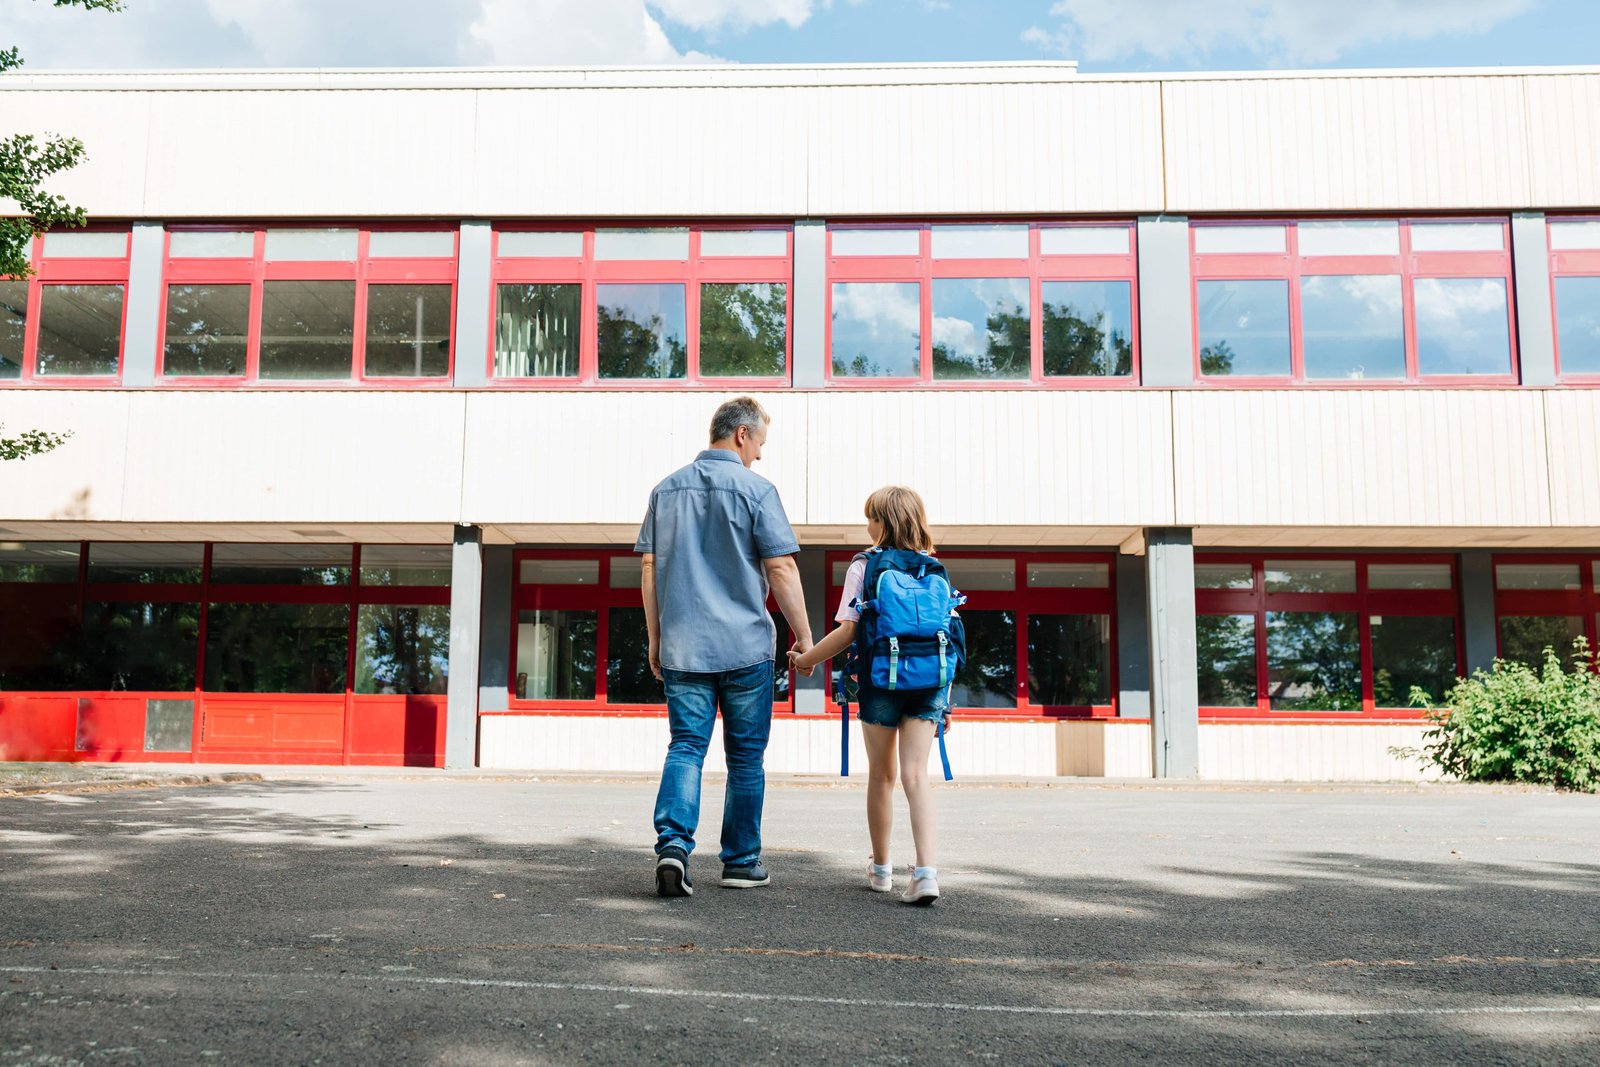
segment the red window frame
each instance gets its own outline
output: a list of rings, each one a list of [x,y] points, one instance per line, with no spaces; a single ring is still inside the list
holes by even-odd
[[[764,389],[788,387],[793,374],[793,269],[794,227],[767,222],[702,224],[653,222],[614,226],[595,226],[522,223],[494,227],[485,373],[490,386],[501,388],[565,389],[602,387],[606,389],[641,390],[698,388],[713,389]],[[599,284],[682,284],[685,292],[686,372],[683,378],[643,379],[600,377],[598,363],[598,290]],[[720,377],[700,375],[700,331],[701,287],[703,283],[783,284],[786,292],[785,371],[781,376]],[[578,375],[564,377],[522,377],[495,375],[496,324],[499,288],[503,284],[575,284],[581,286],[579,357]],[[595,254],[596,231],[650,229],[654,228],[687,228],[688,258],[680,260],[596,260]],[[783,230],[787,246],[783,256],[757,257],[703,256],[700,236],[708,231]],[[581,257],[511,257],[500,255],[501,234],[521,232],[582,234]]]
[[[1204,552],[1196,555],[1196,564],[1249,564],[1254,570],[1251,590],[1195,589],[1197,615],[1254,615],[1255,631],[1257,700],[1253,707],[1200,706],[1201,719],[1216,720],[1254,719],[1347,721],[1354,718],[1409,721],[1423,717],[1425,711],[1415,708],[1380,708],[1375,704],[1371,617],[1376,616],[1451,616],[1455,621],[1457,674],[1462,673],[1465,660],[1464,620],[1461,602],[1459,564],[1456,556],[1445,554],[1410,555],[1295,552],[1249,553]],[[1266,616],[1269,611],[1354,612],[1358,617],[1362,687],[1361,710],[1273,710],[1270,703]],[[1355,562],[1358,587],[1351,593],[1270,593],[1265,590],[1264,572],[1266,561]],[[1447,590],[1369,589],[1368,567],[1375,564],[1429,564],[1450,566],[1451,588]]]
[[[610,581],[612,560],[636,556],[632,549],[574,550],[528,549],[513,552],[511,630],[507,681],[510,711],[519,712],[636,717],[666,716],[666,703],[607,704],[608,612],[613,608],[643,608],[641,588],[611,588]],[[557,611],[596,611],[596,670],[594,698],[587,700],[546,700],[517,698],[518,629],[517,616],[521,611],[538,609]],[[595,561],[599,564],[595,585],[522,583],[521,564],[528,560]],[[789,699],[773,702],[774,715],[793,716],[795,681],[792,670],[789,674]],[[769,596],[768,611],[777,610]]]
[[[1491,560],[1495,589],[1495,631],[1497,656],[1503,651],[1500,644],[1500,620],[1509,616],[1579,616],[1583,621],[1583,633],[1592,651],[1600,647],[1600,593],[1596,589],[1596,576],[1600,571],[1600,552],[1588,555],[1572,554],[1535,553],[1523,555],[1494,555]],[[1537,564],[1574,565],[1578,566],[1579,586],[1578,590],[1501,590],[1498,580],[1498,567],[1504,564]],[[1569,649],[1556,649],[1565,663]]]
[[[994,559],[1013,560],[1015,565],[1015,590],[960,590],[968,599],[962,611],[996,610],[1013,612],[1016,631],[1016,706],[1009,708],[977,708],[958,706],[953,710],[962,716],[992,720],[1017,720],[1109,718],[1117,717],[1119,674],[1116,597],[1116,562],[1114,553],[1092,552],[1027,552],[953,551],[939,553],[939,558],[950,561]],[[1108,646],[1109,676],[1109,703],[1089,705],[1043,705],[1030,702],[1028,690],[1028,617],[1032,615],[1107,615],[1109,622]],[[1027,566],[1034,563],[1099,563],[1107,566],[1107,586],[1099,589],[1032,588],[1027,585]],[[842,584],[835,581],[835,564],[849,564],[856,552],[829,552],[826,557],[827,589],[825,604],[830,631],[843,593]],[[828,705],[835,712],[839,711],[836,696],[829,684]],[[821,667],[831,679],[834,665],[831,661]]]
[[[124,236],[124,253],[119,257],[45,256],[43,234],[32,238],[29,258],[32,274],[24,280],[27,284],[26,323],[21,373],[18,378],[0,380],[0,387],[94,388],[120,386],[124,370],[130,265],[131,230],[118,226],[92,226],[60,233],[117,233]],[[37,375],[37,353],[41,320],[42,287],[53,284],[119,285],[123,288],[122,315],[119,330],[117,370],[111,375]]]
[[[388,389],[435,389],[451,387],[454,374],[459,228],[421,222],[365,225],[331,222],[316,224],[277,225],[175,224],[168,227],[163,239],[163,272],[158,323],[156,383],[163,388],[337,389],[366,386]],[[264,282],[279,281],[354,281],[355,297],[351,375],[347,378],[295,380],[259,378]],[[450,286],[450,338],[444,375],[417,377],[367,375],[366,363],[368,285],[386,283],[440,284]],[[173,285],[238,284],[250,286],[245,374],[234,376],[165,375],[165,350],[169,292]],[[357,253],[351,261],[267,261],[265,255],[266,230],[319,229],[357,229]],[[369,257],[370,239],[374,232],[450,232],[453,252],[447,257]],[[250,257],[172,257],[171,236],[179,232],[252,232],[254,249]]]
[[[1318,388],[1388,388],[1417,386],[1504,387],[1521,381],[1516,324],[1516,303],[1508,217],[1401,218],[1211,219],[1193,221],[1189,227],[1194,382],[1209,387],[1255,388],[1291,385]],[[1305,376],[1301,308],[1301,277],[1308,275],[1358,275],[1399,275],[1401,284],[1406,376],[1398,379],[1310,379]],[[1422,375],[1418,364],[1414,287],[1417,278],[1501,278],[1506,286],[1509,360],[1505,375]],[[1219,376],[1202,374],[1199,287],[1202,281],[1245,281],[1278,280],[1287,281],[1290,372],[1287,376]],[[1399,253],[1394,255],[1300,256],[1298,226],[1301,222],[1395,221],[1399,231]],[[1414,252],[1412,248],[1412,226],[1421,224],[1494,222],[1501,227],[1501,251]],[[1198,253],[1196,235],[1204,227],[1282,226],[1287,234],[1284,253]]]
[[[912,386],[940,389],[1134,388],[1140,384],[1139,298],[1136,227],[1131,220],[1119,219],[1028,222],[1028,257],[1013,259],[933,258],[932,243],[933,226],[1023,224],[1013,220],[970,220],[841,222],[827,226],[827,323],[824,340],[824,380],[834,388],[877,389]],[[934,380],[932,363],[933,281],[939,278],[1026,278],[1030,303],[1030,372],[1028,378]],[[1043,372],[1042,283],[1063,281],[1123,281],[1129,283],[1131,366],[1129,374],[1120,376],[1046,376]],[[835,377],[832,365],[834,283],[852,282],[918,283],[919,287],[919,375],[915,377]],[[1041,251],[1041,230],[1060,228],[1127,228],[1128,253],[1044,255]],[[837,256],[833,249],[834,230],[867,230],[919,230],[919,253],[913,256]]]
[[[1565,384],[1600,385],[1600,371],[1567,373],[1561,369],[1560,334],[1560,308],[1557,301],[1556,280],[1560,277],[1600,277],[1600,248],[1588,249],[1556,250],[1550,237],[1549,228],[1552,223],[1569,222],[1600,222],[1600,216],[1550,216],[1546,220],[1549,253],[1550,293],[1556,372],[1558,380]]]

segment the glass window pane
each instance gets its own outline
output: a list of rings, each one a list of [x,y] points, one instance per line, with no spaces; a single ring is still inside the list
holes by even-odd
[[[373,231],[369,237],[369,256],[375,258],[443,258],[455,255],[455,234],[451,231]]]
[[[347,584],[351,576],[352,548],[346,545],[228,544],[213,545],[211,580],[213,584],[265,584],[325,586]]]
[[[663,686],[650,671],[648,652],[648,636],[643,608],[615,607],[608,610],[607,629],[608,643],[606,701],[608,705],[660,704],[664,702]]]
[[[1014,708],[1016,704],[1016,680],[1017,658],[1015,615],[1009,611],[965,611],[961,613],[966,635],[967,663],[952,686],[950,701],[952,707],[987,708]]]
[[[298,229],[270,229],[266,230],[264,258],[268,261],[349,261],[356,259],[358,244],[358,231],[351,228]]]
[[[1110,618],[1106,615],[1036,615],[1028,618],[1028,682],[1029,702],[1034,705],[1065,706],[1105,705],[1110,703]]]
[[[1016,561],[1009,558],[964,558],[950,559],[941,557],[941,561],[945,567],[948,577],[957,590],[964,592],[983,591],[1010,591],[1016,588]]]
[[[835,589],[842,589],[847,573],[851,561],[835,561],[832,565],[832,584]],[[944,561],[948,570],[948,565],[949,561]]]
[[[578,284],[502,284],[497,287],[495,370],[496,377],[575,377],[579,371],[582,285]]]
[[[1257,657],[1254,614],[1233,615],[1199,615],[1196,619],[1197,642],[1198,704],[1204,707],[1255,707],[1257,702]]]
[[[1131,374],[1132,350],[1131,284],[1119,281],[1048,281],[1040,283],[1043,306],[1043,373],[1048,376],[1125,376]]]
[[[1042,227],[1040,231],[1041,255],[1128,254],[1130,246],[1130,229],[1124,226],[1100,227]]]
[[[51,560],[39,551],[25,554],[0,544],[0,551],[9,556],[31,555],[37,562],[0,562],[0,678],[0,691],[59,691],[77,687],[79,669],[78,642],[79,625],[77,571],[75,559],[70,569],[61,561]],[[29,546],[42,551],[44,545]],[[71,545],[75,557],[78,546]]]
[[[1284,561],[1266,560],[1264,566],[1265,590],[1270,593],[1356,593],[1356,563],[1352,561]]]
[[[1503,249],[1503,226],[1497,222],[1472,222],[1468,223],[1411,223],[1411,247],[1414,252],[1458,251],[1499,251]]]
[[[247,370],[248,326],[251,287],[247,284],[229,285],[170,285],[168,289],[163,365],[163,374],[169,376],[243,376]]]
[[[733,377],[738,376],[779,377],[785,373],[787,331],[787,286],[782,283],[706,283],[701,286],[699,356],[701,376],[710,377]]]
[[[128,254],[129,233],[123,232],[95,232],[54,231],[43,234],[43,257],[88,258],[125,258]]]
[[[1581,588],[1579,564],[1533,563],[1529,564],[1499,564],[1495,565],[1496,587],[1501,590],[1547,590],[1576,591]]]
[[[448,546],[404,545],[363,545],[361,552],[360,583],[364,586],[449,586],[451,581],[452,549]]]
[[[1600,250],[1600,220],[1573,220],[1571,221],[1551,221],[1549,225],[1550,243],[1551,250]]]
[[[352,370],[355,283],[351,281],[265,281],[264,286],[259,367],[261,379],[325,380],[350,378]]]
[[[602,378],[653,379],[682,378],[687,374],[687,339],[684,285],[678,284],[602,284],[597,286],[599,374]]]
[[[1207,226],[1194,226],[1195,252],[1201,254],[1282,253],[1287,249],[1285,227],[1272,225],[1252,226]]]
[[[1027,586],[1031,588],[1083,588],[1102,589],[1109,588],[1109,565],[1104,563],[1027,563]]]
[[[1360,711],[1362,688],[1358,616],[1352,612],[1267,612],[1267,662],[1270,705],[1273,710],[1307,710]]]
[[[700,254],[707,257],[779,257],[788,255],[788,231],[777,229],[757,230],[706,230],[701,232],[700,243]]]
[[[518,613],[515,689],[516,699],[537,700],[593,700],[595,695],[598,619],[596,611],[523,610]]]
[[[39,376],[108,376],[117,374],[120,356],[124,285],[60,285],[41,285],[41,302],[36,371]]]
[[[1583,634],[1583,618],[1575,616],[1503,616],[1498,620],[1499,638],[1499,657],[1508,661],[1523,663],[1535,669],[1543,667],[1545,647],[1552,648],[1564,663],[1569,663],[1574,641]]]
[[[918,377],[920,373],[920,284],[913,283],[833,283],[832,288],[832,316],[831,363],[833,375],[839,377]]]
[[[90,583],[126,583],[149,584],[174,583],[199,583],[202,577],[204,545],[199,543],[134,543],[100,542],[89,544],[87,578]]]
[[[967,225],[944,226],[935,225],[931,227],[932,256],[937,259],[966,258],[972,259],[1029,258],[1028,226],[1024,225],[997,225],[993,226]]]
[[[933,376],[939,380],[970,379],[1026,379],[1031,371],[1031,342],[1029,284],[1027,278],[938,279],[933,280],[932,354]]]
[[[920,256],[920,229],[906,229],[868,228],[864,229],[834,229],[830,231],[832,256]]]
[[[1290,372],[1290,344],[1288,322],[1288,284],[1287,280],[1201,281],[1197,285],[1201,373],[1210,376],[1287,376]]]
[[[367,330],[365,361],[366,374],[370,376],[442,376],[448,373],[452,317],[451,288],[448,284],[414,285],[385,285],[368,285]]]
[[[580,231],[520,232],[503,232],[498,235],[498,253],[501,257],[514,258],[582,258],[583,252],[584,234]]]
[[[1346,221],[1302,222],[1298,224],[1298,251],[1301,256],[1399,255],[1399,230],[1397,222],[1376,220]]]
[[[20,378],[25,341],[28,292],[29,286],[26,281],[0,279],[0,380]]]
[[[0,542],[0,582],[13,583],[77,583],[79,571],[80,545],[76,542]]]
[[[358,607],[357,618],[355,692],[366,694],[444,694],[447,689],[450,644],[449,607],[445,605],[368,605]]]
[[[251,231],[172,231],[169,236],[169,255],[173,258],[250,258],[254,256],[255,234]]]
[[[1556,323],[1560,371],[1565,374],[1600,374],[1600,277],[1557,277],[1554,281]]]
[[[1399,275],[1352,275],[1348,276],[1303,276],[1301,281],[1302,331],[1305,372],[1306,378],[1327,380],[1402,379],[1406,374],[1401,284]]]
[[[596,260],[687,260],[689,248],[688,230],[684,228],[664,228],[660,229],[598,229],[595,233],[594,255]]]
[[[204,689],[215,692],[332,694],[342,692],[346,684],[349,643],[349,609],[346,605],[304,604],[214,603],[208,609]]]
[[[609,587],[615,589],[638,589],[642,587],[642,557],[637,555],[612,556],[610,562]]]
[[[1254,586],[1253,573],[1253,565],[1246,563],[1207,563],[1197,562],[1194,566],[1196,589],[1252,590]]]
[[[769,612],[773,621],[776,639],[776,661],[774,665],[774,704],[784,704],[790,702],[792,673],[788,668],[785,654],[794,642],[793,634],[780,611]]]
[[[1437,703],[1455,682],[1458,667],[1455,620],[1452,616],[1371,616],[1370,621],[1374,679],[1374,705],[1379,708],[1411,708],[1411,688],[1420,687]]]
[[[1414,282],[1418,356],[1421,373],[1445,375],[1509,374],[1510,358],[1506,284],[1503,278],[1417,278]]]
[[[1371,564],[1368,568],[1368,588],[1375,590],[1448,590],[1452,588],[1452,573],[1450,564],[1419,563],[1415,564]]]
[[[519,582],[523,584],[558,585],[597,585],[599,578],[599,561],[594,559],[527,559],[521,561],[519,569]]]
[[[200,611],[199,603],[90,602],[85,605],[78,653],[80,665],[77,684],[84,689],[122,691],[182,691],[195,689]]]

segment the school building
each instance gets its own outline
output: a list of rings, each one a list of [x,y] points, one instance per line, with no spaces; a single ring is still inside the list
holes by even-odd
[[[0,281],[0,425],[73,434],[50,455],[0,464],[0,759],[262,762],[642,771],[658,768],[668,736],[661,693],[647,669],[635,536],[651,486],[702,448],[712,410],[729,395],[755,394],[774,416],[761,472],[777,484],[797,532],[816,636],[827,630],[870,489],[895,481],[922,491],[965,608],[972,664],[956,688],[955,773],[1317,780],[1419,778],[1417,687],[1438,698],[1457,674],[1598,634],[1600,587],[1600,68],[1092,76],[1067,63],[614,69],[25,73],[0,78],[0,131],[78,135],[90,158],[52,185],[94,221],[35,241],[32,278]],[[839,718],[822,673],[778,680],[770,770],[837,773]]]

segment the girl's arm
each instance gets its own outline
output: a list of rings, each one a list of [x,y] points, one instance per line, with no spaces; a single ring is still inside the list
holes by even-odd
[[[852,621],[839,622],[837,627],[803,654],[791,652],[790,657],[793,666],[799,670],[808,670],[837,655],[849,647],[854,639],[857,623]]]

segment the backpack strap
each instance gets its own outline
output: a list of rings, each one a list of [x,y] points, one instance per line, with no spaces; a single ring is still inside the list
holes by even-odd
[[[841,777],[849,777],[849,740],[850,720],[848,690],[849,679],[859,674],[865,629],[858,618],[856,640],[845,653],[840,668],[836,694],[836,700],[840,708],[841,736]],[[853,558],[865,562],[864,571],[871,570],[873,552],[861,552]],[[852,605],[859,613],[862,608],[862,599],[859,595]],[[864,573],[862,592],[866,590],[866,574]]]
[[[946,746],[945,733],[945,727],[948,717],[948,711],[947,716],[938,723],[936,731],[944,780],[949,781],[953,780],[953,776]]]

